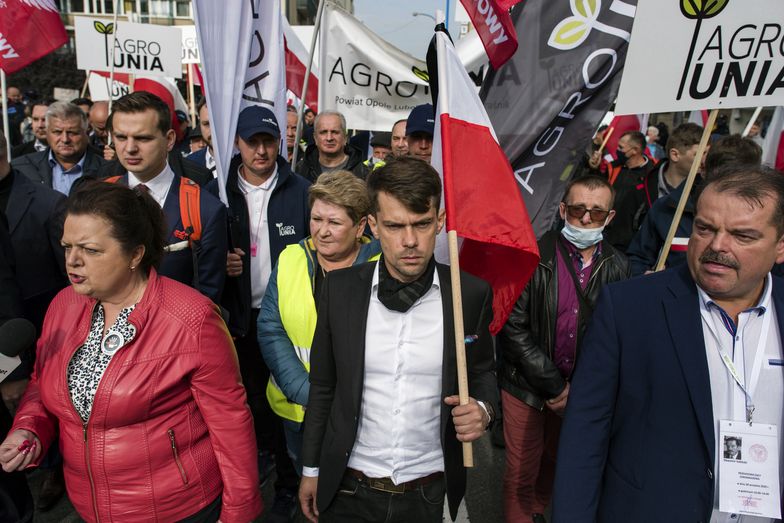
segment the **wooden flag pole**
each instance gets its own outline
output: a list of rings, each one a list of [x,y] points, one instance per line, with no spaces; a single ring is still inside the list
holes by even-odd
[[[88,70],[86,73],[86,77],[79,97],[84,98],[86,94],[88,88],[91,71]]]
[[[450,262],[450,270],[452,289],[456,358],[458,382],[458,389],[460,405],[467,405],[469,401],[468,376],[465,349],[465,337],[463,319],[462,297],[460,277],[458,242],[457,232],[452,230],[447,232]],[[473,451],[471,442],[462,442],[464,467],[473,467]]]
[[[601,153],[605,150],[606,145],[614,131],[614,127],[609,127],[606,132],[603,140],[599,149],[600,157]]]
[[[684,183],[684,189],[679,202],[664,244],[655,268],[656,272],[663,270],[667,258],[678,226],[685,206],[690,194],[713,128],[718,115],[718,108],[711,111],[704,129],[703,134],[696,153],[688,176]]]
[[[187,64],[188,76],[188,87],[189,107],[191,115],[191,128],[196,129],[196,120],[197,118],[195,106],[195,90],[193,78],[194,68],[193,64]]]

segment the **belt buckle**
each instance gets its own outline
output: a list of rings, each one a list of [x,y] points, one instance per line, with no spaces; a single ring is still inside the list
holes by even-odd
[[[390,481],[388,482],[378,478],[368,478],[368,484],[370,488],[381,491],[389,493],[397,494],[401,494],[405,492],[405,487],[403,484],[399,485],[395,485]]]

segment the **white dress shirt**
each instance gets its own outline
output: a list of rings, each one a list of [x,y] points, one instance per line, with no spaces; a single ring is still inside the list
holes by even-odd
[[[272,262],[270,254],[269,231],[267,213],[268,204],[271,193],[277,181],[278,171],[276,164],[274,173],[263,183],[257,186],[247,182],[241,174],[238,175],[238,182],[240,190],[244,194],[248,209],[251,252],[254,244],[256,247],[255,257],[250,251],[244,254],[250,257],[251,307],[259,309],[272,271]]]
[[[148,189],[150,194],[155,200],[161,208],[163,208],[170,189],[175,176],[173,171],[167,162],[162,172],[147,182],[142,182],[132,173],[128,171],[128,187],[133,188],[143,183]]]
[[[719,437],[720,420],[746,421],[746,396],[733,378],[721,358],[720,349],[731,356],[739,375],[749,381],[760,338],[764,315],[771,314],[763,362],[758,383],[752,393],[754,409],[753,422],[777,425],[779,432],[779,456],[782,457],[782,424],[784,412],[784,367],[769,364],[768,359],[782,359],[782,348],[775,307],[771,298],[772,290],[772,277],[768,275],[762,296],[757,306],[740,313],[734,340],[732,334],[725,324],[729,319],[719,306],[698,286],[702,325],[709,371],[716,446],[714,468],[715,476],[714,507],[710,523],[765,523],[773,521],[772,519],[719,512],[719,461],[723,455],[724,449]],[[780,485],[783,478],[782,474],[783,468],[779,465]],[[747,388],[752,384],[746,383]]]
[[[356,439],[347,467],[363,472],[367,477],[390,477],[396,485],[445,470],[440,435],[440,417],[442,400],[443,328],[443,312],[440,285],[437,270],[434,274],[432,287],[405,313],[389,310],[378,300],[378,265],[373,276],[365,339],[365,372],[363,381],[362,402]],[[318,468],[303,467],[303,477],[318,477]]]

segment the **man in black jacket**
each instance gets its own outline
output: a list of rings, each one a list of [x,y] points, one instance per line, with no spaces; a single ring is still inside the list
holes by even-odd
[[[297,165],[296,172],[314,183],[322,173],[337,170],[348,170],[363,180],[367,177],[368,169],[363,165],[366,155],[359,149],[347,144],[347,133],[345,117],[341,113],[334,111],[323,111],[316,117],[314,125],[315,129],[314,137],[315,145],[308,146],[303,159]]]
[[[541,260],[532,278],[524,290],[497,339],[502,358],[500,375],[507,463],[504,481],[505,514],[508,522],[542,522],[544,509],[549,503],[552,491],[556,453],[562,415],[568,399],[570,379],[584,332],[600,290],[605,284],[628,278],[630,271],[627,259],[602,238],[603,228],[614,218],[612,186],[603,178],[588,176],[569,183],[560,206],[560,214],[565,223],[562,230],[548,232],[539,241]]]

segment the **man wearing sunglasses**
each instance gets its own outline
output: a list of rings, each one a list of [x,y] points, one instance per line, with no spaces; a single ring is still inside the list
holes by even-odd
[[[543,512],[550,501],[561,420],[569,395],[569,384],[582,337],[600,291],[606,284],[628,278],[631,271],[626,257],[602,239],[604,227],[614,218],[612,186],[602,177],[589,176],[572,181],[568,186],[560,206],[560,216],[565,222],[561,231],[549,231],[539,241],[541,260],[532,278],[524,290],[497,339],[502,358],[499,379],[502,391],[503,424],[506,449],[506,470],[504,478],[506,522],[544,522]]]

